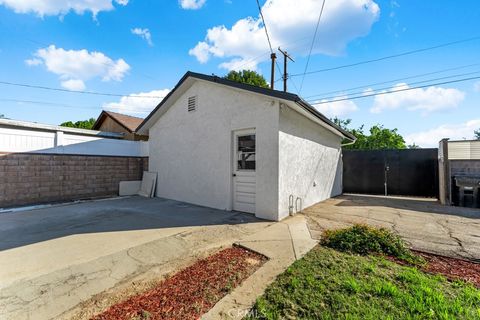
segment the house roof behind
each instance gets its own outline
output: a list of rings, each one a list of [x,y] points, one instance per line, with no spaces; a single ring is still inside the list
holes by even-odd
[[[111,118],[122,126],[126,129],[131,133],[136,131],[137,127],[142,123],[144,119],[142,118],[127,115],[119,113],[108,111],[103,111],[97,119],[93,127],[94,130],[97,130],[101,125],[104,120],[107,116]]]
[[[174,88],[144,120],[137,129],[138,132],[165,103],[184,82],[189,78],[193,78],[216,83],[248,91],[289,101],[295,102],[295,103],[318,119],[339,132],[346,138],[353,141],[356,140],[355,136],[340,127],[314,108],[314,107],[297,95],[292,93],[277,90],[273,90],[269,88],[264,88],[234,81],[212,75],[213,76],[188,71],[181,79]]]

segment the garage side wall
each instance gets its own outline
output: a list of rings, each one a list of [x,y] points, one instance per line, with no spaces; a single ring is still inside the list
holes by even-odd
[[[305,208],[324,200],[342,193],[341,138],[286,106],[282,106],[280,114],[279,147],[279,214],[281,219],[289,215],[289,196],[293,195],[293,209],[295,213],[295,202],[297,202],[297,209]]]
[[[194,83],[159,119],[149,130],[150,155],[149,162],[150,170],[158,172],[157,196],[220,209],[232,210],[232,164],[233,160],[232,141],[232,130],[256,129],[256,216],[277,221],[278,197],[278,138],[279,104],[272,99],[254,94],[198,80]],[[196,111],[188,111],[188,98],[196,95],[197,102]]]

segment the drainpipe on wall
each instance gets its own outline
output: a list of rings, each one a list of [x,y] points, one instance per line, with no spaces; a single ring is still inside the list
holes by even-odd
[[[352,145],[357,141],[355,140],[354,140],[348,143],[342,144],[341,143],[341,147]]]

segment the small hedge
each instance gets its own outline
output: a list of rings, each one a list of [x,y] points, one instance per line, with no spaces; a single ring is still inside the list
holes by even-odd
[[[325,231],[321,243],[325,246],[344,252],[360,254],[360,255],[377,254],[382,254],[395,257],[412,264],[423,264],[423,259],[413,254],[402,239],[397,235],[384,228],[376,228],[365,225],[357,224],[349,228],[337,230],[329,230]]]

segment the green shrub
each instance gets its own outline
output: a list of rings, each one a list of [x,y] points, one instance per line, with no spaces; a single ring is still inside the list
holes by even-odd
[[[349,228],[337,230],[329,230],[325,231],[324,236],[321,243],[325,246],[344,252],[354,253],[362,255],[375,254],[382,254],[395,257],[413,264],[423,264],[423,258],[414,255],[409,249],[404,241],[397,235],[384,228],[376,228],[365,225],[357,224]]]

